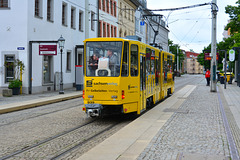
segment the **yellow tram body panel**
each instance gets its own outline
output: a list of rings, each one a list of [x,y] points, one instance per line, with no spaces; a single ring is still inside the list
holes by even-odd
[[[165,97],[167,90],[171,90],[171,94],[174,90],[174,84],[172,72],[166,69],[167,73],[163,72],[164,65],[163,64],[166,56],[172,64],[174,59],[174,55],[160,50],[151,46],[138,41],[119,38],[93,38],[84,40],[84,91],[83,89],[84,106],[83,110],[91,116],[99,116],[100,114],[107,113],[105,114],[116,112],[126,113],[135,112],[140,115],[147,107],[159,101]]]

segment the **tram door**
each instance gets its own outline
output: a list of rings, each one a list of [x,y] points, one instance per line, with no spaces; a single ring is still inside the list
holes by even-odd
[[[83,77],[84,79],[83,70],[83,60],[84,46],[82,45],[78,45],[80,46],[76,46],[75,51],[75,58],[76,56],[75,64],[75,69],[76,67],[75,73],[75,77],[76,89],[79,90],[83,90]]]
[[[146,57],[145,57],[142,55],[140,55],[140,99],[141,103],[140,101],[141,107],[140,105],[141,109],[140,108],[141,112],[145,110],[146,108]]]

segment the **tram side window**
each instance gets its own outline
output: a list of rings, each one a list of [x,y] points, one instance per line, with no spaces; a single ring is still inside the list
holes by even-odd
[[[151,49],[147,48],[146,49],[146,75],[149,75],[150,73],[151,68],[150,65],[151,53]]]
[[[151,74],[154,74],[155,72],[155,66],[156,68],[155,63],[155,56],[154,58],[155,54],[155,52],[156,51],[152,50],[152,52],[151,56],[152,54],[151,59]]]
[[[138,76],[138,46],[136,45],[131,45],[131,76]]]
[[[167,80],[168,66],[168,62],[167,59],[164,59],[163,65],[164,77],[164,81],[166,84]]]
[[[123,56],[122,69],[121,76],[128,76],[129,72],[129,43],[128,42],[124,42],[124,47]]]

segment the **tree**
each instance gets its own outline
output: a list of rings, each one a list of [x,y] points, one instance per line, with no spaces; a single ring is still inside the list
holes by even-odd
[[[230,21],[225,28],[225,30],[231,29],[230,30],[231,35],[233,35],[235,33],[240,33],[240,27],[239,29],[240,23],[240,0],[239,0],[235,3],[239,5],[237,6],[233,6],[229,5],[226,7],[225,8],[225,13],[229,14],[230,20]]]
[[[178,44],[174,44],[173,41],[172,41],[169,39],[168,38],[169,51],[174,54],[175,54],[175,66],[178,66],[177,65],[177,52],[179,56],[179,70],[180,68],[180,62],[181,64],[184,59],[184,56],[182,50],[181,50],[179,45]],[[174,69],[176,70],[177,68],[177,67]],[[178,48],[178,53],[177,51]]]

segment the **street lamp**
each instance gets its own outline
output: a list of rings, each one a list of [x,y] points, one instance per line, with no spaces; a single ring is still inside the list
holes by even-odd
[[[63,81],[62,66],[62,54],[64,46],[65,40],[62,36],[61,34],[61,36],[58,40],[59,47],[61,54],[61,74],[60,89],[59,94],[64,94],[63,87]]]

